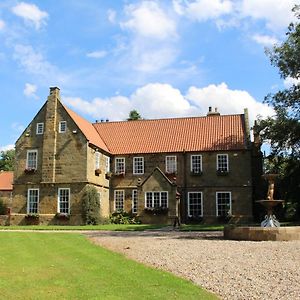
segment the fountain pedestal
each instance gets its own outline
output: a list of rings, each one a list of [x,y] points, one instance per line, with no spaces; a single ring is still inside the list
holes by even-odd
[[[265,179],[268,180],[268,188],[267,199],[263,200],[259,200],[255,202],[262,204],[267,210],[267,213],[264,220],[261,223],[261,227],[280,227],[280,224],[273,212],[274,207],[283,202],[283,200],[274,200],[274,188],[275,180],[278,176],[278,174],[266,174],[261,176]]]

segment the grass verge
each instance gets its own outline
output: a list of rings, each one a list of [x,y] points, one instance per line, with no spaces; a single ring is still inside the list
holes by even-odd
[[[90,243],[84,236],[77,234],[54,233],[0,232],[0,281],[1,299],[15,299],[104,299],[218,299],[215,295],[209,293],[187,281],[165,272],[156,270],[130,260],[125,259],[122,255],[114,253]]]
[[[100,230],[121,231],[141,231],[154,229],[158,229],[163,227],[167,225],[161,225],[139,224],[131,224],[127,225],[119,224],[105,224],[103,225],[85,225],[79,226],[57,225],[35,225],[13,226],[0,226],[0,230],[81,230]]]
[[[182,224],[180,227],[180,231],[223,231],[224,227],[224,225],[220,224],[211,225],[207,224]]]

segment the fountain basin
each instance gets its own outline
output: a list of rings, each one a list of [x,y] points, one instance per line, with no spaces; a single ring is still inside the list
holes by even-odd
[[[241,227],[229,225],[224,227],[224,238],[227,239],[234,240],[257,241],[285,241],[300,240],[300,226],[280,227]]]

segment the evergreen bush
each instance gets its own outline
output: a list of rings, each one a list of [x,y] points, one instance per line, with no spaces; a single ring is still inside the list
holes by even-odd
[[[101,223],[100,212],[100,196],[96,188],[91,186],[88,186],[85,191],[83,197],[82,201],[83,207],[83,219],[86,225],[97,225]]]

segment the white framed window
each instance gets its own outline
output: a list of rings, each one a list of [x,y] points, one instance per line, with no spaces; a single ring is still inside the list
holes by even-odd
[[[105,171],[106,173],[110,172],[110,157],[106,156],[105,157]]]
[[[177,169],[177,157],[175,156],[166,156],[166,173],[176,173]]]
[[[139,174],[144,174],[144,157],[134,157],[133,160],[133,173],[134,175]]]
[[[188,216],[191,217],[196,217],[194,218],[202,217],[203,215],[203,205],[202,196],[202,192],[201,192],[195,191],[197,192],[188,192]]]
[[[70,214],[70,188],[59,188],[58,191],[58,213],[69,214]]]
[[[228,154],[217,154],[217,171],[223,172],[227,172],[229,171],[229,167]]]
[[[59,133],[65,133],[67,129],[67,122],[65,121],[60,121],[59,124]]]
[[[28,189],[27,194],[27,213],[30,214],[38,214],[39,198],[39,189]]]
[[[36,134],[38,135],[42,135],[44,132],[44,123],[37,123],[36,126]]]
[[[145,207],[148,208],[155,208],[159,207],[166,208],[168,207],[168,192],[166,191],[154,192],[154,191],[152,192],[145,192]]]
[[[117,157],[115,159],[115,173],[118,174],[125,174],[125,158]]]
[[[137,213],[137,203],[138,197],[137,198],[138,193],[137,195],[137,190],[133,190],[132,193],[132,213]]]
[[[124,190],[115,190],[114,193],[114,205],[115,211],[123,211],[124,209],[124,197],[125,195]]]
[[[95,170],[100,169],[100,152],[96,151],[98,152],[95,152]]]
[[[27,150],[26,168],[27,169],[35,169],[36,171],[37,167],[38,153],[38,150]]]
[[[202,155],[191,155],[191,172],[197,174],[198,174],[202,172]]]
[[[219,216],[226,216],[231,215],[232,211],[232,205],[231,196],[231,192],[225,191],[223,192],[216,192],[216,215]]]

